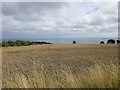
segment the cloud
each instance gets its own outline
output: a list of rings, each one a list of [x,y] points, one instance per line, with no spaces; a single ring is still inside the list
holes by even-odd
[[[37,3],[29,2],[4,2],[2,6],[3,24],[3,32],[6,33],[17,33],[29,35],[30,34],[37,35],[41,34],[50,33],[50,38],[53,32],[54,33],[58,34],[69,33],[86,33],[86,36],[83,37],[85,37],[93,33],[100,37],[106,37],[111,35],[112,37],[116,37],[118,32],[117,26],[118,20],[118,10],[117,3],[107,3],[109,2],[104,3],[92,2],[88,3],[88,2],[85,3],[81,2],[77,3],[73,2],[41,2]],[[113,33],[115,34],[110,34]]]

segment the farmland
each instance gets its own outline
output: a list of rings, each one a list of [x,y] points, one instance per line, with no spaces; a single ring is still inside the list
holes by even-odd
[[[23,46],[7,47],[2,47],[2,71],[3,75],[2,86],[4,88],[113,88],[118,87],[118,45],[116,44],[97,44],[67,44],[52,44],[46,45],[42,44],[44,45]]]

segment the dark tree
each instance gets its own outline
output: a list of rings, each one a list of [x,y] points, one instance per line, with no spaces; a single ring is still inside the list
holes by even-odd
[[[101,41],[100,44],[104,44],[104,41]]]
[[[7,43],[11,46],[16,46],[16,45],[15,41],[8,41]]]
[[[73,41],[73,44],[76,44],[76,41]]]
[[[120,40],[116,40],[117,44],[120,44]]]
[[[115,44],[115,40],[111,39],[110,38],[107,42],[107,44]]]

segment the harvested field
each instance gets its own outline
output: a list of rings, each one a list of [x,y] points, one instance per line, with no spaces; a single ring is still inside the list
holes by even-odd
[[[3,74],[3,78],[2,87],[5,88],[113,88],[118,87],[118,45],[116,44],[113,45],[109,44],[110,45],[104,44],[102,45],[92,44],[50,44],[48,45],[37,45],[33,46],[15,47],[10,47],[2,48],[2,57],[3,57],[2,61],[3,67],[2,65]]]

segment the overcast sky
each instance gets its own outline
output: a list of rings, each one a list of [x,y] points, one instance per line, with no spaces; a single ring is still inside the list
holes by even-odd
[[[2,3],[2,31],[3,39],[19,39],[30,38],[28,39],[35,38],[85,38],[92,37],[97,38],[101,37],[105,38],[106,37],[117,37],[118,35],[118,8],[117,3],[103,2],[105,3],[95,2],[89,2],[91,3],[85,2],[64,2],[66,3],[60,2],[25,2],[6,2]]]

